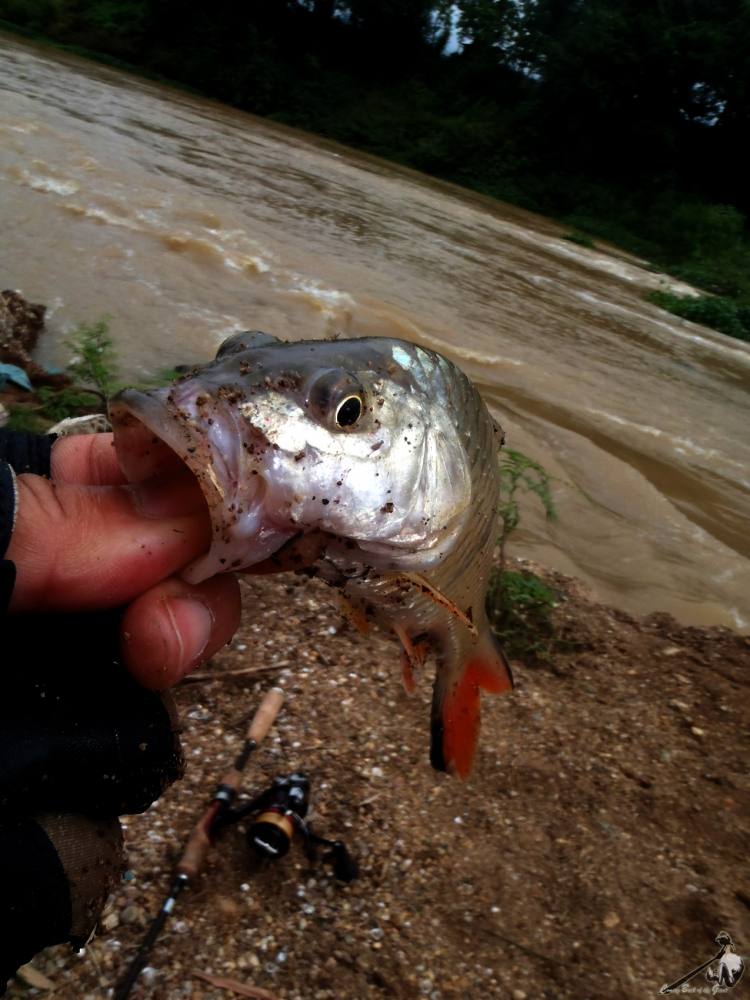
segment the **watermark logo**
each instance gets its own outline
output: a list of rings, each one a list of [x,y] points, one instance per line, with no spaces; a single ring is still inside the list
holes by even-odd
[[[658,995],[678,993],[687,994],[703,994],[714,995],[728,992],[738,984],[743,975],[745,967],[744,959],[734,951],[734,944],[730,935],[725,931],[721,931],[714,940],[720,947],[718,952],[703,963],[673,982],[662,986]],[[688,985],[703,972],[708,986]]]

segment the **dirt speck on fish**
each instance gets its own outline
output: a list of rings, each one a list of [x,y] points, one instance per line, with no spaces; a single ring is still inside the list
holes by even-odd
[[[513,687],[509,667],[488,626],[485,601],[498,525],[499,474],[498,451],[503,437],[469,379],[446,358],[409,342],[382,338],[285,343],[260,332],[237,333],[222,344],[215,361],[194,370],[170,387],[151,391],[123,390],[109,407],[118,457],[127,477],[135,483],[185,463],[197,478],[208,503],[214,535],[209,551],[184,570],[186,580],[196,583],[227,569],[266,572],[294,569],[316,574],[340,592],[344,614],[363,632],[374,621],[396,632],[403,644],[402,667],[405,690],[414,690],[416,674],[430,652],[438,659],[432,706],[431,762],[435,768],[466,776],[471,768],[479,729],[479,688],[498,693]]]

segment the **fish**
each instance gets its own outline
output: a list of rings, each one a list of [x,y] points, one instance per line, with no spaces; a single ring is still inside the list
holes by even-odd
[[[187,582],[198,583],[222,571],[273,572],[291,569],[317,576],[338,591],[346,618],[363,633],[375,625],[393,631],[402,643],[402,684],[411,694],[428,655],[437,659],[431,711],[430,760],[434,768],[466,778],[474,760],[480,720],[480,690],[501,694],[513,688],[511,669],[491,630],[484,607],[499,527],[499,451],[505,437],[469,378],[447,358],[408,341],[377,337],[285,343],[260,331],[244,331],[224,340],[213,362],[191,369],[170,386],[150,390],[122,389],[109,406],[117,456],[128,481],[136,483],[186,464],[201,485],[212,521],[211,547],[182,572]]]

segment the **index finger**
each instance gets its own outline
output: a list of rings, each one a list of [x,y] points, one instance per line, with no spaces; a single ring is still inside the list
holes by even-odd
[[[72,435],[59,438],[53,445],[51,455],[51,477],[54,481],[82,485],[124,485],[127,481],[117,461],[112,433],[98,433],[100,434]]]

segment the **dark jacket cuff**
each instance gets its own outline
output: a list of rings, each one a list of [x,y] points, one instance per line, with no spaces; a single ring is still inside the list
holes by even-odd
[[[43,435],[0,429],[0,460],[8,463],[17,474],[30,473],[49,477],[51,464],[51,450],[57,435]]]
[[[14,474],[31,473],[48,477],[51,469],[51,448],[56,439],[56,435],[39,435],[0,429],[0,616],[6,613],[16,579],[16,568],[12,562],[3,558],[9,546],[15,518],[17,497]]]
[[[0,995],[9,978],[19,966],[26,963],[41,949],[53,943],[65,941],[69,937],[71,921],[71,904],[68,883],[58,855],[43,829],[32,819],[0,816],[0,880],[3,886],[0,919]]]

